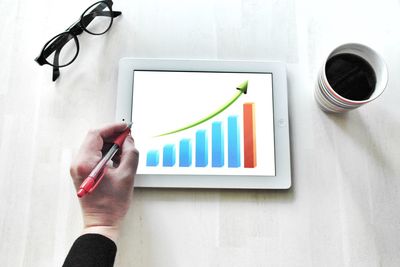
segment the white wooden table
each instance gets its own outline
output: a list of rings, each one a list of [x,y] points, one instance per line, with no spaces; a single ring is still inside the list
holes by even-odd
[[[177,190],[135,189],[134,198],[118,246],[116,266],[168,267],[205,266],[350,266],[400,266],[400,31],[400,2],[396,0],[343,0],[329,1],[307,0],[177,0],[115,1],[114,8],[123,12],[107,34],[99,37],[86,34],[79,36],[81,51],[75,63],[61,71],[59,82],[51,83],[51,68],[39,66],[33,61],[46,41],[72,24],[92,1],[0,0],[0,181],[0,265],[13,267],[24,266],[60,266],[81,228],[80,210],[69,175],[69,165],[88,129],[114,120],[118,65],[118,60],[124,56],[156,58],[278,60],[287,62],[290,112],[293,188],[288,191]],[[389,77],[388,89],[376,101],[345,115],[328,115],[319,110],[312,96],[318,70],[331,49],[347,41],[363,43],[377,50],[387,62]]]

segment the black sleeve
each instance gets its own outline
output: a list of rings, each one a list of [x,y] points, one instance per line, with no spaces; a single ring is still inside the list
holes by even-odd
[[[86,234],[81,236],[75,241],[70,250],[64,262],[63,267],[78,267],[82,266],[89,267],[112,267],[114,263],[117,248],[114,242],[110,239],[102,235],[98,234]]]

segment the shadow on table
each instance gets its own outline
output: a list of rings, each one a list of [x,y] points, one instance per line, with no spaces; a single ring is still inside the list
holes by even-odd
[[[380,140],[376,133],[380,133],[380,125],[375,118],[369,122],[366,121],[365,116],[362,116],[362,111],[357,110],[342,114],[326,114],[330,116],[335,125],[340,128],[343,134],[347,135],[353,142],[356,145],[363,148],[368,155],[388,173],[394,173],[395,171],[392,165],[390,164],[391,160],[380,146],[385,142],[391,142],[391,140]],[[397,129],[400,129],[400,124],[398,118],[387,118],[391,114],[381,110],[382,116],[385,116],[385,121],[395,124],[398,123]]]

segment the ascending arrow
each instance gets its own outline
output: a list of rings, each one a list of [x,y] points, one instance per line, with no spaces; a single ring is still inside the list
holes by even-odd
[[[248,85],[248,80],[246,80],[237,87],[235,88],[240,91],[236,93],[232,99],[215,111],[209,115],[193,123],[175,130],[161,134],[157,135],[156,137],[164,136],[183,131],[196,126],[205,122],[216,116],[222,112],[235,102],[243,93],[246,94]]]

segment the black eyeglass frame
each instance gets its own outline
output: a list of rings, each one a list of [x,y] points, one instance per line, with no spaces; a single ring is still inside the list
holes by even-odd
[[[79,20],[71,25],[67,30],[55,36],[48,41],[43,47],[39,56],[34,59],[40,66],[49,65],[53,67],[53,82],[59,77],[60,73],[59,68],[68,66],[74,62],[77,57],[79,53],[80,48],[79,46],[78,35],[82,34],[84,31],[90,34],[95,35],[101,35],[107,32],[111,28],[114,18],[122,14],[122,12],[118,11],[113,11],[112,8],[113,3],[112,0],[103,0],[95,3],[88,7],[82,14]],[[86,28],[90,23],[98,14],[110,17],[111,21],[107,29],[100,33],[94,33],[90,31]],[[73,38],[76,45],[77,51],[75,55],[71,61],[65,64],[60,65],[58,63],[59,56],[61,49]],[[99,10],[93,9],[90,14],[85,15],[87,11],[96,6],[101,7],[100,4],[104,4],[108,7],[110,11],[103,11],[104,7]],[[54,52],[55,50],[54,60],[53,64],[48,62],[46,58]],[[52,44],[49,46],[47,45]]]

